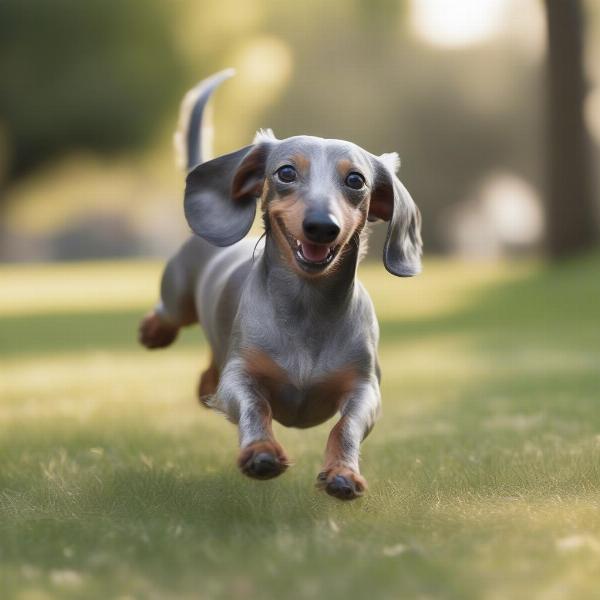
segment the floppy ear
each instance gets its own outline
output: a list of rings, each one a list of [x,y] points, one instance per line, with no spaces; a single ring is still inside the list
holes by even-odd
[[[380,157],[372,157],[375,169],[375,178],[369,206],[369,220],[381,219],[389,222],[383,254],[384,266],[391,274],[402,277],[409,277],[418,274],[421,270],[421,261],[422,243],[420,230],[421,226],[421,218],[420,213],[409,193],[394,172],[399,165],[396,155],[384,155]]]
[[[198,165],[187,175],[184,199],[184,209],[186,218],[191,229],[202,238],[217,246],[229,246],[241,240],[249,231],[253,223],[256,210],[256,199],[261,195],[265,174],[265,163],[270,150],[270,144],[260,143],[247,146],[239,150]]]

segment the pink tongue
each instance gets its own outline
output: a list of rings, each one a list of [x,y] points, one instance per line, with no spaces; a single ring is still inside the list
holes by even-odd
[[[303,241],[301,245],[302,249],[302,253],[307,260],[314,262],[320,262],[324,261],[327,257],[329,253],[329,248],[323,245],[304,242]]]

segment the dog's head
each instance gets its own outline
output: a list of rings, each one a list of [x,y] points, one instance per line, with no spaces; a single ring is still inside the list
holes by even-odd
[[[278,140],[270,132],[258,134],[254,144],[197,166],[187,175],[185,195],[185,212],[189,225],[196,234],[218,246],[235,244],[248,233],[255,217],[256,201],[260,198],[267,233],[273,236],[281,255],[293,270],[306,277],[316,277],[326,274],[358,240],[367,220],[383,220],[389,222],[383,257],[385,268],[396,276],[412,276],[419,273],[421,252],[420,213],[408,192],[397,177],[398,159],[396,153],[377,157],[349,142],[301,136]]]

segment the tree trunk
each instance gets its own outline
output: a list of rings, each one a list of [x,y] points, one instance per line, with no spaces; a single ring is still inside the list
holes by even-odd
[[[584,121],[583,107],[586,90],[583,60],[583,24],[581,0],[545,0],[548,37],[548,98],[547,181],[548,185],[546,213],[547,229],[547,246],[551,257],[557,258],[567,256],[589,247],[595,242],[597,233],[592,174],[590,168],[590,142]]]

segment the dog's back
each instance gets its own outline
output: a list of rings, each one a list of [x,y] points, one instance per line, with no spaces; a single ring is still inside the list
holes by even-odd
[[[167,264],[161,282],[161,302],[156,309],[164,319],[180,326],[200,322],[215,354],[215,361],[220,365],[224,359],[227,349],[222,341],[230,339],[233,321],[237,312],[242,291],[248,275],[251,270],[255,253],[256,240],[246,239],[228,247],[222,248],[213,245],[196,236],[192,236],[183,245],[178,252]]]

